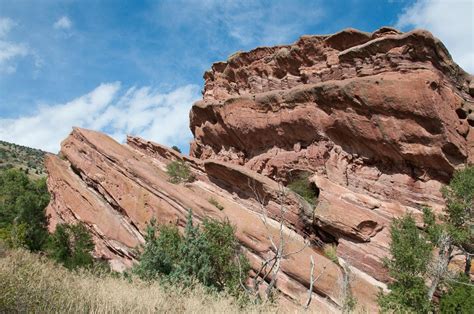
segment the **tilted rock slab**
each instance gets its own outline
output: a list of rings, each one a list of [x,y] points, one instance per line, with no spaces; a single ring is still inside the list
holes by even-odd
[[[271,244],[268,237],[272,236],[278,244],[279,222],[271,218],[277,218],[280,203],[279,192],[281,187],[274,181],[244,167],[219,161],[201,161],[186,157],[160,145],[133,137],[128,137],[128,145],[121,145],[102,133],[76,128],[62,144],[60,157],[49,155],[45,161],[49,172],[48,183],[52,198],[46,212],[50,215],[51,229],[58,223],[84,222],[93,235],[96,244],[95,255],[108,260],[115,269],[122,270],[132,265],[135,261],[138,246],[142,243],[146,225],[154,216],[160,224],[174,224],[184,227],[188,210],[191,209],[198,223],[205,217],[228,219],[236,228],[236,234],[250,260],[254,273],[259,268],[263,260],[271,255]],[[302,231],[305,224],[312,225],[312,217],[304,218],[308,205],[298,196],[287,190],[287,196],[282,204],[286,206],[284,235],[287,253],[303,249],[300,253],[291,256],[282,262],[282,268],[277,281],[277,287],[287,298],[301,304],[306,300],[310,274],[310,255],[315,259],[315,275],[323,273],[314,288],[313,308],[326,312],[337,312],[343,304],[343,269],[324,256],[318,246],[305,247],[305,239],[309,236]],[[375,309],[375,298],[379,287],[385,287],[382,283],[375,282],[364,274],[353,273],[354,293],[367,308]],[[165,171],[166,164],[175,159],[186,160],[197,180],[191,183],[175,184],[168,182],[168,176]],[[252,188],[256,189],[264,200],[263,209],[268,212],[269,222],[266,227],[261,220],[262,205],[255,201]],[[208,201],[213,197],[225,208],[221,211]]]

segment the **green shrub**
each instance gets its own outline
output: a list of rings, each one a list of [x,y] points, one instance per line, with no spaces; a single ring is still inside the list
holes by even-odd
[[[447,229],[450,234],[453,241],[457,245],[465,247],[466,251],[470,251],[471,244],[474,242],[474,228],[472,216],[472,211],[474,199],[474,165],[455,172],[452,179],[448,185],[442,189],[443,195],[446,201],[446,209],[447,215],[443,219]]]
[[[395,312],[406,312],[427,313],[432,310],[432,306],[430,302],[427,298],[427,290],[424,277],[427,271],[427,266],[430,260],[433,247],[423,235],[416,225],[414,218],[410,214],[399,219],[395,219],[392,223],[390,231],[391,235],[391,244],[390,248],[391,258],[385,261],[385,263],[394,281],[388,285],[390,291],[387,295],[379,294],[379,304],[382,311]]]
[[[327,244],[328,245],[324,245],[323,250],[324,255],[333,262],[337,264],[339,264],[338,258],[337,255],[337,249],[335,245],[331,245]]]
[[[176,151],[176,152],[181,153],[181,152],[180,148],[174,145],[171,147],[171,148]]]
[[[309,178],[310,174],[301,174],[295,179],[289,183],[287,187],[292,191],[296,193],[305,199],[310,205],[315,206],[316,202],[318,196],[316,190],[312,187],[312,183],[309,180]]]
[[[140,263],[134,268],[134,272],[142,278],[147,280],[156,279],[161,275],[164,276],[169,276],[174,270],[180,259],[180,250],[183,240],[177,227],[168,225],[160,226],[157,231],[156,224],[156,220],[154,218],[147,227],[147,233],[145,237],[145,247],[140,259]]]
[[[170,182],[176,184],[184,182],[192,182],[194,179],[190,170],[189,166],[183,161],[179,160],[169,163],[166,167]]]
[[[80,267],[89,267],[93,265],[94,261],[93,257],[91,254],[94,248],[94,243],[90,234],[86,227],[81,223],[73,225],[63,224],[57,224],[55,232],[51,235],[48,247],[48,252],[49,256],[69,269],[74,269]]]
[[[14,169],[0,170],[0,229],[15,231],[14,225],[24,228],[24,246],[33,251],[41,250],[46,242],[48,236],[47,227],[47,218],[45,214],[45,208],[49,202],[49,194],[47,190],[46,182],[45,178],[35,181],[30,180],[24,172]]]
[[[474,308],[474,288],[468,277],[461,273],[460,276],[454,280],[449,282],[449,288],[447,292],[441,296],[440,303],[440,313],[470,313]]]
[[[211,197],[212,198],[208,199],[209,203],[213,205],[217,208],[222,211],[224,208],[224,206],[219,203],[215,198]]]
[[[27,247],[27,231],[28,225],[24,223],[17,224],[15,223],[0,229],[0,237],[8,247],[13,248]]]
[[[207,287],[217,291],[226,291],[234,295],[241,293],[241,283],[248,277],[249,264],[245,257],[239,253],[238,243],[235,237],[233,226],[227,221],[223,222],[210,219],[203,220],[202,230],[193,224],[191,212],[183,235],[179,234],[177,227],[173,226],[163,226],[158,229],[159,233],[157,236],[155,223],[153,220],[148,227],[146,240],[143,253],[138,264],[133,271],[143,279],[153,279],[160,278],[168,282],[190,285],[196,280]]]

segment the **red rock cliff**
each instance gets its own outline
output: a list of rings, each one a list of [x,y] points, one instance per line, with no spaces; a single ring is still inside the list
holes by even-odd
[[[97,255],[109,260],[114,269],[129,267],[135,262],[135,247],[143,242],[143,233],[147,222],[154,216],[161,223],[183,224],[187,210],[191,208],[198,222],[205,217],[228,218],[236,227],[238,237],[255,270],[272,253],[268,233],[277,234],[276,214],[280,204],[278,182],[287,183],[302,172],[307,172],[319,193],[318,202],[314,209],[290,191],[284,202],[286,209],[284,234],[290,249],[301,248],[306,238],[312,242],[311,246],[283,261],[276,286],[285,297],[297,303],[304,303],[309,285],[310,256],[314,256],[317,273],[325,271],[314,287],[314,308],[321,312],[339,312],[343,303],[343,263],[351,270],[351,289],[359,304],[370,311],[376,311],[376,295],[389,279],[380,259],[388,254],[390,220],[408,211],[419,215],[422,204],[441,210],[443,201],[439,190],[457,167],[474,160],[474,145],[474,84],[471,77],[455,64],[442,44],[427,31],[401,33],[391,28],[383,28],[373,33],[346,30],[330,36],[305,36],[292,45],[257,49],[235,55],[225,62],[215,63],[205,75],[204,98],[193,106],[190,117],[194,139],[191,145],[191,157],[185,157],[166,147],[131,136],[123,146],[102,133],[76,128],[62,144],[61,157],[49,156],[45,162],[49,173],[48,184],[52,198],[47,210],[51,217],[51,229],[58,222],[84,221],[94,236]],[[184,160],[191,168],[197,181],[178,185],[169,183],[165,168],[168,163],[177,159]],[[261,208],[249,186],[250,181],[266,199],[264,206],[272,222],[268,231],[260,218]],[[335,243],[339,264],[332,263],[321,251],[320,243]],[[221,211],[209,202],[213,197],[225,208]]]

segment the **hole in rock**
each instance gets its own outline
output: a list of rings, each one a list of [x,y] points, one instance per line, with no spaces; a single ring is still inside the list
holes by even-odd
[[[288,183],[287,187],[291,190],[299,195],[307,201],[307,202],[313,206],[315,206],[318,198],[320,194],[320,190],[315,183],[310,181],[309,178],[312,174],[308,172],[302,171],[295,171],[289,174]]]
[[[465,119],[467,118],[467,114],[462,108],[458,108],[457,110],[456,108],[456,114],[458,115],[459,119]]]

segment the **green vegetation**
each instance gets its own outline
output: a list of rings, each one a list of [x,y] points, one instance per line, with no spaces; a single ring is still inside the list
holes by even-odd
[[[162,226],[157,230],[155,221],[152,221],[148,227],[144,251],[134,272],[143,279],[160,279],[165,282],[191,285],[195,280],[204,286],[216,291],[224,291],[237,296],[242,292],[241,283],[248,277],[249,265],[245,257],[239,253],[238,246],[233,227],[228,221],[222,222],[210,219],[203,220],[202,230],[193,224],[191,212],[190,211],[183,237],[175,226]]]
[[[167,166],[167,173],[169,176],[169,181],[172,183],[177,184],[185,182],[191,182],[195,179],[191,172],[190,167],[183,161],[179,160],[171,162]]]
[[[296,193],[305,199],[310,205],[314,206],[316,203],[318,195],[317,190],[316,191],[309,180],[309,174],[301,174],[295,179],[289,183],[287,187],[292,191]]]
[[[381,295],[379,299],[379,303],[382,310],[398,312],[402,313],[407,312],[413,312],[426,313],[431,310],[431,301],[427,299],[427,288],[424,280],[427,270],[427,266],[430,259],[433,246],[422,237],[415,223],[414,219],[410,214],[402,218],[393,220],[390,232],[392,241],[390,249],[391,259],[386,261],[390,274],[394,279],[393,283],[389,284],[390,293],[386,295]]]
[[[9,248],[17,248],[22,247],[34,252],[39,251],[46,252],[48,256],[63,264],[68,268],[87,267],[92,265],[94,261],[90,252],[95,248],[92,239],[85,226],[81,224],[71,225],[59,224],[52,235],[48,234],[47,225],[48,221],[45,212],[45,208],[49,202],[50,197],[46,185],[46,179],[31,180],[24,172],[14,169],[0,170],[0,238]]]
[[[34,180],[30,180],[24,172],[14,169],[0,170],[0,237],[8,244],[15,247],[25,247],[33,251],[38,251],[42,249],[46,242],[48,236],[47,227],[47,219],[45,213],[45,208],[49,201],[49,194],[47,190],[45,179]]]
[[[94,248],[94,243],[90,234],[85,226],[81,223],[73,225],[63,224],[57,224],[55,232],[51,235],[48,247],[48,252],[49,256],[69,269],[75,269],[79,267],[89,267],[94,264],[94,260],[91,254]]]
[[[176,227],[162,226],[157,234],[154,222],[149,226],[143,254],[135,271],[145,282],[131,274],[121,275],[112,272],[90,254],[95,247],[86,226],[81,223],[73,225],[58,224],[53,234],[48,235],[45,208],[49,200],[45,179],[31,180],[24,172],[14,169],[0,170],[0,283],[0,311],[12,312],[117,312],[194,311],[199,308],[204,312],[237,312],[243,306],[241,284],[248,277],[249,263],[240,253],[233,226],[227,221],[205,220],[200,228],[193,225],[191,212],[183,236]],[[251,305],[245,305],[247,310],[252,311]],[[32,254],[23,248],[39,254]]]
[[[324,255],[329,259],[336,264],[340,264],[339,263],[337,255],[337,250],[335,245],[334,245],[326,244],[328,245],[324,245],[323,250]]]
[[[208,199],[209,203],[213,205],[217,208],[222,211],[224,208],[224,206],[219,203],[215,198],[211,197],[212,198]]]
[[[0,169],[12,169],[12,168],[24,171],[27,174],[32,178],[37,178],[46,176],[45,169],[43,163],[44,155],[47,154],[43,151],[11,143],[0,141]]]
[[[474,309],[474,287],[466,275],[459,275],[456,279],[450,282],[447,292],[443,296],[440,301],[440,313],[471,313],[472,309]]]
[[[393,222],[391,228],[391,258],[385,262],[394,281],[389,285],[390,291],[387,295],[379,295],[379,303],[383,311],[427,313],[434,311],[444,313],[468,313],[473,307],[472,296],[474,292],[473,285],[466,279],[469,273],[473,239],[472,210],[474,198],[474,167],[469,167],[455,173],[449,185],[442,189],[447,205],[444,214],[437,218],[429,208],[424,208],[424,227],[421,231],[416,225],[414,218],[410,214]],[[456,274],[448,268],[449,263],[454,256],[454,251],[461,251],[466,257],[465,274]],[[431,301],[436,290],[440,295],[440,301],[437,305]]]
[[[180,153],[182,153],[180,149],[178,149],[180,148],[174,145],[171,147],[171,148],[177,152]]]

